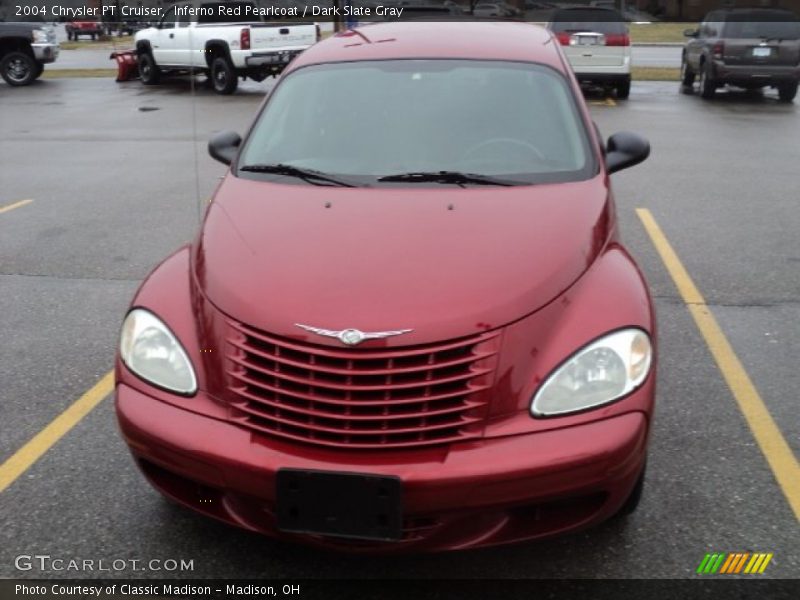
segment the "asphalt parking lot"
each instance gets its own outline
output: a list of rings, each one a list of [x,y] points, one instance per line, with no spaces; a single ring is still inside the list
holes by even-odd
[[[590,97],[592,114],[604,135],[627,129],[648,136],[654,149],[647,163],[613,177],[623,237],[649,279],[656,302],[660,332],[658,404],[644,499],[634,516],[563,538],[510,547],[439,555],[382,558],[331,554],[276,542],[214,522],[166,503],[143,481],[118,434],[109,396],[10,481],[8,461],[111,370],[120,322],[139,281],[163,258],[194,235],[204,206],[224,168],[207,157],[206,142],[215,130],[245,128],[269,85],[245,84],[230,98],[180,80],[154,88],[102,79],[53,79],[15,90],[0,84],[0,366],[0,463],[5,471],[0,487],[0,577],[53,577],[65,572],[15,569],[17,555],[46,554],[67,559],[193,559],[194,571],[168,573],[177,577],[305,578],[309,577],[480,578],[691,578],[707,552],[768,552],[774,555],[763,577],[796,578],[800,572],[798,464],[800,433],[798,349],[800,345],[800,203],[796,189],[800,155],[800,103],[780,105],[772,94],[721,94],[713,103],[679,93],[674,83],[636,83],[627,103]],[[687,293],[686,283],[661,260],[665,239],[706,302]],[[701,328],[710,315],[742,366],[731,363],[721,340]],[[771,430],[759,407],[764,406],[778,427]]]

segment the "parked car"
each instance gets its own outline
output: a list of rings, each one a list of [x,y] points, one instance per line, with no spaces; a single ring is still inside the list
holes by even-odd
[[[443,550],[502,544],[572,531],[633,510],[641,498],[655,391],[655,321],[646,280],[620,240],[609,175],[646,159],[650,145],[634,133],[619,133],[602,142],[560,48],[545,29],[525,22],[385,22],[360,28],[357,35],[332,36],[309,49],[287,67],[245,137],[221,131],[208,143],[211,156],[230,166],[213,197],[195,241],[167,258],[143,281],[124,319],[116,365],[115,407],[122,434],[146,478],[165,495],[203,514],[267,535],[354,551]]]
[[[252,2],[229,2],[225,5],[235,13],[225,23],[216,10],[220,2],[195,3],[182,1],[168,8],[157,26],[137,32],[134,38],[141,81],[146,85],[158,84],[161,76],[176,73],[203,72],[208,74],[215,91],[221,94],[232,94],[237,88],[239,78],[248,77],[256,81],[279,74],[291,60],[319,39],[321,30],[315,24],[295,21],[265,21],[257,15],[246,17],[248,8],[251,12],[257,5]],[[187,15],[187,7],[199,8],[202,14]],[[210,11],[210,15],[202,13],[203,9]]]
[[[72,21],[65,24],[65,28],[68,40],[73,41],[78,41],[81,36],[85,36],[89,37],[94,41],[106,33],[104,25],[102,21]]]
[[[629,32],[622,16],[618,11],[599,7],[569,7],[555,11],[548,26],[554,33],[562,46],[576,76],[580,82],[607,85],[615,88],[617,98],[627,99],[630,93],[631,77],[631,52]]]
[[[46,64],[54,62],[59,55],[60,47],[56,41],[56,35],[53,27],[42,23],[20,23],[0,22],[0,75],[9,85],[16,86],[28,85],[42,75]]]
[[[699,77],[700,95],[706,99],[713,98],[718,88],[727,84],[753,90],[768,87],[776,88],[781,102],[792,102],[796,96],[800,79],[800,18],[788,11],[773,9],[730,9],[714,11],[708,14],[698,29],[690,29],[683,32],[689,39],[682,53],[681,84],[685,91],[692,90],[695,79]]]

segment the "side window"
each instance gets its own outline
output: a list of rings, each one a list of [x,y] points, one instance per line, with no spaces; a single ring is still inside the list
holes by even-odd
[[[705,16],[704,20],[701,24],[699,28],[699,38],[706,38],[713,37],[715,28],[716,29],[718,13],[712,12]]]
[[[177,19],[175,7],[174,6],[166,12],[159,25],[160,28],[165,29],[170,29],[175,27]]]
[[[191,15],[188,14],[188,10],[185,13],[178,16],[177,19],[177,27],[189,27],[191,20]]]

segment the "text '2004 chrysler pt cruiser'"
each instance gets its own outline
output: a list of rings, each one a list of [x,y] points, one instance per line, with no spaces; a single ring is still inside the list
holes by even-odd
[[[335,36],[309,49],[289,66],[243,140],[231,131],[217,134],[208,145],[212,156],[231,166],[209,206],[197,239],[162,262],[142,284],[123,323],[116,373],[116,411],[123,436],[148,480],[166,496],[214,518],[272,536],[350,550],[447,550],[514,542],[574,530],[635,509],[641,495],[654,401],[655,352],[653,307],[644,278],[619,239],[609,174],[646,159],[650,145],[632,133],[619,133],[602,144],[558,43],[546,30],[528,23],[380,23]]]

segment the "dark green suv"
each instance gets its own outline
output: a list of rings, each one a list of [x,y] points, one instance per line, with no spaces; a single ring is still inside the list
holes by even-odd
[[[681,76],[681,85],[685,91],[692,91],[695,78],[699,78],[700,95],[707,99],[712,98],[718,88],[726,84],[753,90],[769,86],[777,89],[781,102],[792,102],[796,96],[800,79],[800,19],[792,12],[775,9],[731,9],[714,11],[708,14],[697,30],[685,30],[685,35],[690,38],[683,52]]]

